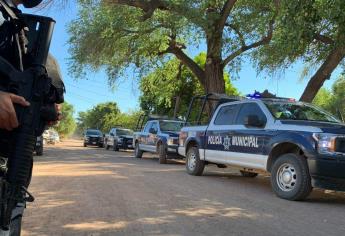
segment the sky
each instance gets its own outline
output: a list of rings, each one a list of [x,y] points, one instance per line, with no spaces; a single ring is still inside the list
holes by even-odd
[[[56,58],[60,65],[66,89],[65,100],[73,105],[75,110],[75,117],[79,111],[86,111],[99,103],[113,101],[117,103],[122,112],[127,112],[133,110],[139,109],[139,104],[138,100],[140,93],[137,85],[139,79],[129,73],[126,78],[121,78],[115,89],[111,89],[108,85],[106,74],[102,71],[95,73],[91,72],[84,78],[78,80],[72,77],[68,72],[69,56],[70,58],[68,41],[69,37],[67,27],[70,22],[77,17],[77,5],[73,2],[71,2],[63,8],[52,8],[39,11],[34,14],[46,15],[55,19],[56,23],[55,29],[51,45],[50,51]],[[260,91],[267,89],[278,96],[299,99],[308,81],[299,79],[304,65],[300,63],[289,69],[283,74],[271,78],[264,74],[257,74],[256,70],[248,61],[242,65],[242,69],[239,74],[239,78],[232,82],[237,89],[243,94],[253,93],[255,90]],[[332,78],[325,83],[325,87],[330,88],[338,73],[333,73]],[[198,51],[194,50],[187,52],[191,55],[196,55],[200,52],[200,48]],[[27,12],[24,8],[24,12]]]

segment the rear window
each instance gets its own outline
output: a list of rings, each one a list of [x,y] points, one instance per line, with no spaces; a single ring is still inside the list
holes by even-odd
[[[169,121],[161,121],[159,122],[160,126],[160,130],[164,132],[169,131],[175,132],[179,132],[182,128],[184,124],[183,122]]]
[[[221,107],[214,122],[215,125],[232,125],[237,112],[238,105],[228,105],[226,106]]]

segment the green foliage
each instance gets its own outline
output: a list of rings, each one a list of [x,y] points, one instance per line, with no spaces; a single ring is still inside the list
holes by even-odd
[[[177,116],[183,116],[186,114],[191,98],[196,95],[200,95],[205,93],[200,83],[190,70],[184,66],[176,59],[172,59],[164,64],[164,65],[146,76],[140,81],[140,89],[141,91],[140,104],[142,111],[147,111],[151,113],[163,115],[173,116],[176,99],[179,96],[180,102],[177,113]],[[225,73],[224,76],[224,81],[227,95],[239,95],[237,90],[231,83],[229,74]],[[194,60],[200,67],[204,67],[206,60],[206,54],[201,52]]]
[[[120,110],[115,102],[105,102],[107,103],[102,103],[97,105],[91,109],[85,112],[79,112],[78,123],[78,128],[81,132],[88,128],[92,128],[99,129],[104,132],[105,131],[107,131],[109,121],[110,121],[115,117],[116,117],[120,114]]]
[[[171,59],[166,53],[174,53],[167,50],[173,40],[176,48],[196,48],[202,43],[208,46],[208,52],[217,54],[219,62],[242,47],[244,43],[249,44],[261,39],[268,32],[268,24],[274,15],[274,1],[258,0],[238,0],[227,18],[227,22],[232,24],[233,28],[228,26],[220,29],[217,24],[221,16],[221,12],[227,0],[200,0],[196,1],[180,0],[158,1],[165,4],[165,7],[153,10],[154,12],[144,11],[139,8],[114,3],[112,4],[107,1],[79,0],[78,17],[69,25],[71,61],[70,69],[76,75],[80,76],[89,69],[93,70],[104,69],[108,72],[110,82],[114,82],[120,73],[130,67],[139,67],[142,74],[148,74],[154,66]],[[233,73],[240,68],[241,60],[240,58],[231,61],[228,67]],[[150,2],[143,0],[141,4],[147,4]],[[138,1],[120,1],[133,3]],[[239,35],[234,28],[240,31]],[[220,36],[218,30],[222,31]],[[218,52],[210,52],[213,50]]]
[[[74,132],[76,128],[76,123],[73,117],[74,109],[72,105],[66,102],[65,101],[62,105],[62,109],[61,110],[63,119],[55,126],[55,129],[59,134],[62,138],[65,138],[74,133]]]
[[[117,127],[121,127],[130,129],[134,130],[136,127],[139,117],[142,113],[139,111],[130,111],[132,112],[124,113],[120,113],[116,116],[108,117],[110,119],[107,119],[105,123],[104,129],[107,133],[111,128]]]
[[[296,61],[301,61],[305,63],[308,69],[313,69],[325,60],[331,51],[336,47],[345,45],[345,13],[345,1],[341,0],[299,0],[295,1],[285,0],[281,0],[279,13],[276,20],[275,29],[271,43],[260,48],[254,55],[254,59],[258,64],[258,69],[273,72],[277,70],[284,70]],[[327,42],[320,40],[319,35],[323,36],[333,43]],[[308,71],[304,71],[303,75],[308,75]]]
[[[341,119],[345,119],[345,77],[342,75],[337,79],[333,85],[331,90],[328,90],[324,88],[320,89],[320,90],[313,101],[314,104],[319,106],[328,111],[336,116]]]

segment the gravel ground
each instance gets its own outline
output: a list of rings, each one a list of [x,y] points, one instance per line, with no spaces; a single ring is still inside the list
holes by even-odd
[[[277,198],[272,192],[268,177],[262,176],[252,179],[239,176],[238,171],[230,168],[224,169],[208,166],[203,176],[198,177],[187,175],[182,161],[172,161],[166,165],[159,165],[156,157],[144,154],[144,159],[135,159],[132,152],[116,152],[94,147],[82,148],[82,142],[75,140],[69,140],[54,146],[47,146],[43,157],[35,157],[34,174],[30,190],[37,199],[29,205],[25,213],[23,228],[23,235],[49,236],[54,235],[139,235],[205,235],[209,236],[224,235],[289,235],[338,236],[345,235],[345,197],[344,193],[327,192],[316,189],[305,202],[291,202]]]

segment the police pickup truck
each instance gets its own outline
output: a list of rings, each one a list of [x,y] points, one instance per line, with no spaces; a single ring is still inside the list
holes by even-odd
[[[133,140],[135,151],[135,158],[142,158],[143,152],[159,153],[159,164],[166,164],[167,159],[180,157],[177,152],[178,146],[178,141],[179,133],[184,123],[182,121],[163,118],[160,118],[156,116],[152,116],[148,118],[146,125],[145,125],[140,132],[135,132]]]
[[[205,165],[211,163],[222,165],[230,165],[240,167],[242,175],[249,177],[255,177],[259,172],[271,173],[271,183],[274,193],[279,197],[290,200],[302,200],[308,196],[314,187],[340,191],[345,191],[345,124],[341,122],[330,114],[313,105],[288,99],[268,98],[260,98],[260,92],[248,99],[229,99],[230,102],[224,102],[216,106],[212,117],[207,125],[192,126],[188,125],[182,128],[180,135],[178,153],[186,157],[186,168],[188,173],[192,175],[202,175]]]

